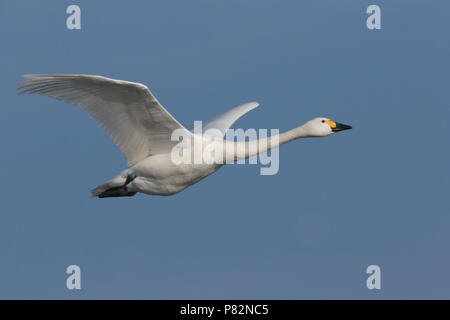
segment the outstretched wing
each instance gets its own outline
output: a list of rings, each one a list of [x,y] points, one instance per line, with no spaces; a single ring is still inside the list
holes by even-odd
[[[209,129],[218,129],[210,132],[211,134],[219,137],[220,138],[224,137],[228,128],[230,128],[232,124],[246,113],[255,108],[259,106],[259,103],[255,102],[251,102],[249,103],[243,104],[236,106],[232,109],[214,118],[203,126],[203,132],[205,132]],[[216,135],[220,132],[221,136]]]
[[[101,127],[112,139],[126,156],[129,166],[151,155],[170,152],[172,148],[177,142],[170,139],[173,130],[178,129],[187,130],[162,106],[145,85],[137,83],[112,79],[100,76],[84,75],[73,75],[31,74],[22,76],[30,79],[20,83],[19,93],[38,94],[44,95],[82,107],[98,122]]]

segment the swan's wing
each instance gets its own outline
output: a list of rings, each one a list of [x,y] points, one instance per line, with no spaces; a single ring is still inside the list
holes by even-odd
[[[65,75],[31,74],[22,76],[31,79],[21,82],[19,87],[20,93],[39,94],[58,99],[81,107],[94,117],[101,127],[113,140],[125,155],[129,165],[134,164],[151,155],[170,152],[172,148],[177,142],[170,139],[173,130],[178,129],[187,130],[166,111],[145,85],[137,83],[111,79],[99,76],[83,75]]]
[[[203,132],[209,129],[215,129],[223,134],[218,138],[222,138],[225,136],[227,129],[231,127],[232,124],[246,113],[255,108],[259,106],[259,103],[255,102],[251,102],[249,103],[243,104],[236,106],[232,109],[214,118],[205,124],[203,126]],[[216,135],[213,130],[211,132],[212,135]]]

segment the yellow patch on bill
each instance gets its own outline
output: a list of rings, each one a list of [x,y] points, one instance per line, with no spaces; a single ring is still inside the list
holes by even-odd
[[[334,121],[330,120],[326,120],[326,121],[329,125],[331,128],[335,128],[336,127],[336,123]]]

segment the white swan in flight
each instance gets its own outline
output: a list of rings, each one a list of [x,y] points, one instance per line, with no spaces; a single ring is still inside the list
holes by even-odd
[[[92,116],[114,141],[125,155],[130,166],[113,179],[92,190],[92,196],[101,198],[108,197],[133,196],[138,192],[154,195],[173,195],[211,174],[219,169],[224,164],[219,162],[187,163],[173,163],[171,155],[173,149],[180,141],[172,141],[171,136],[174,130],[182,131],[183,136],[202,143],[219,143],[235,150],[245,150],[240,159],[250,157],[295,139],[306,137],[324,137],[343,130],[351,129],[351,126],[338,123],[323,117],[315,118],[296,128],[272,137],[265,138],[265,144],[260,144],[261,140],[222,143],[226,130],[239,118],[260,104],[254,102],[240,105],[221,115],[204,125],[203,130],[216,129],[216,134],[220,139],[197,135],[187,130],[162,106],[145,85],[138,83],[112,79],[100,76],[68,74],[32,74],[22,76],[29,79],[20,83],[19,93],[40,94],[80,106]],[[182,153],[193,154],[192,147],[182,147]],[[239,159],[234,157],[232,161]]]

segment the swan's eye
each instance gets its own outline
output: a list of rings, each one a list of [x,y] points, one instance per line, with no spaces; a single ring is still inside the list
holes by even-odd
[[[325,123],[325,120],[320,121],[323,123]]]

